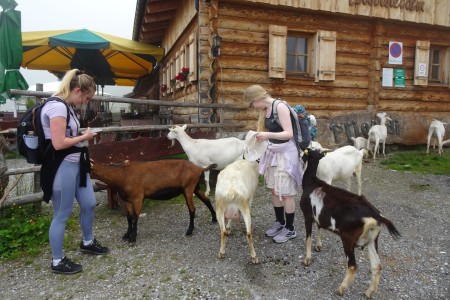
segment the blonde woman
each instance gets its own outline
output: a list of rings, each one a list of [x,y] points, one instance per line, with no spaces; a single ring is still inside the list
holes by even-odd
[[[63,255],[63,245],[66,223],[72,211],[75,198],[80,206],[80,215],[79,220],[83,239],[80,243],[80,252],[92,254],[104,254],[108,253],[108,248],[102,246],[93,236],[93,224],[96,201],[90,177],[90,165],[87,147],[82,147],[81,142],[91,140],[96,134],[88,128],[82,135],[78,135],[80,123],[75,112],[74,108],[88,102],[95,95],[96,85],[92,78],[76,69],[66,72],[57,92],[48,99],[41,112],[41,121],[47,145],[41,169],[41,186],[44,193],[44,200],[48,202],[51,198],[53,209],[53,217],[49,232],[49,237],[52,254],[51,270],[55,273],[64,274],[74,274],[82,271],[82,266],[73,262]]]
[[[293,126],[291,122],[290,111],[286,103],[282,102],[278,102],[277,107],[278,117],[280,124],[276,121],[272,112],[275,101],[265,89],[258,85],[252,85],[245,89],[244,94],[244,101],[249,102],[249,107],[259,110],[259,117],[257,127],[257,133],[256,137],[258,141],[268,141],[268,146],[266,151],[261,158],[259,166],[260,174],[264,175],[266,185],[271,191],[272,201],[275,213],[275,223],[264,233],[278,243],[283,243],[298,236],[294,228],[295,206],[295,202],[294,198],[301,185],[302,174],[300,170],[300,163],[298,157],[298,151],[293,138]]]

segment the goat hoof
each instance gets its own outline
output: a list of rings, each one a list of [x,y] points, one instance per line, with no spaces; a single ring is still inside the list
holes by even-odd
[[[253,264],[258,264],[259,262],[259,261],[258,257],[252,257],[251,260]]]
[[[303,263],[305,266],[309,266],[310,265],[312,260],[310,259],[312,258],[305,258],[303,262]]]
[[[215,218],[214,217],[211,221],[212,224],[216,224],[217,223],[217,219]]]
[[[321,245],[319,246],[315,246],[315,250],[318,252],[321,252],[322,250],[322,246]]]
[[[369,287],[369,289],[365,291],[365,295],[367,299],[372,299],[373,294],[374,296],[375,291],[370,289]]]
[[[343,296],[344,295],[345,289],[344,287],[340,286],[337,291],[336,291],[338,295]]]
[[[188,229],[186,233],[186,236],[188,236],[192,235],[193,231],[193,229]]]
[[[222,259],[225,257],[225,253],[222,253],[220,251],[218,256],[221,260]]]

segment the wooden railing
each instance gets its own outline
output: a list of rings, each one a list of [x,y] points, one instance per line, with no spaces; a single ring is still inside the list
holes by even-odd
[[[155,100],[146,100],[129,98],[95,96],[90,100],[98,101],[137,104],[154,105],[174,107],[187,107],[210,108],[214,108],[230,110],[240,110],[247,109],[247,107],[215,103],[183,103]],[[23,168],[9,169],[4,174],[0,174],[0,177],[24,174],[33,173],[34,193],[12,197],[5,195],[4,201],[0,203],[0,208],[12,205],[19,205],[35,203],[42,201],[43,192],[37,190],[39,183],[39,174],[40,166],[32,166]],[[125,126],[120,126],[102,127],[102,133],[144,132],[157,130],[162,131],[167,130],[175,125],[171,124],[153,125]],[[191,129],[195,128],[204,129],[243,128],[246,122],[234,122],[232,123],[205,123],[187,124],[187,128]],[[48,98],[52,94],[48,92],[31,91],[15,90],[10,90],[12,95],[32,96],[42,98]],[[9,128],[1,131],[2,134],[16,134],[16,128]],[[94,191],[103,190],[104,188],[94,185]],[[81,133],[86,128],[80,128]]]

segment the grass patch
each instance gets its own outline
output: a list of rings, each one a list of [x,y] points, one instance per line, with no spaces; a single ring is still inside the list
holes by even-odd
[[[52,213],[42,207],[36,209],[36,205],[28,205],[18,206],[14,205],[9,207],[3,208],[0,211],[1,216],[0,221],[0,261],[5,260],[12,260],[24,257],[27,261],[41,254],[44,248],[49,246],[48,232],[52,219]],[[78,221],[78,217],[73,214],[67,223],[65,239],[65,244],[72,240],[71,230],[77,227]]]
[[[399,171],[439,175],[450,175],[450,152],[447,151],[440,155],[430,149],[430,154],[426,154],[426,146],[420,145],[422,146],[405,147],[395,151],[389,158],[384,159],[379,163],[387,169],[391,169]]]
[[[8,151],[5,153],[4,154],[4,158],[7,159],[24,159],[24,157],[23,156],[19,154],[17,150],[12,150],[14,151]]]

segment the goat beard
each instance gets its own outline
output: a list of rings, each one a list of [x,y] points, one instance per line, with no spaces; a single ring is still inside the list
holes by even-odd
[[[171,148],[174,147],[175,143],[175,140],[171,140],[171,145],[167,148]]]

